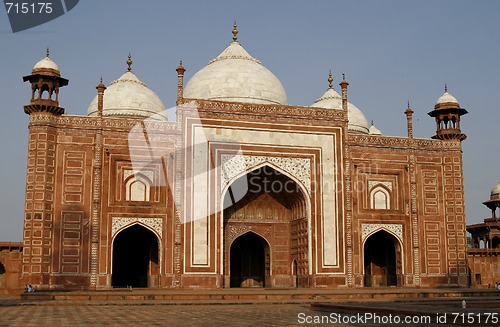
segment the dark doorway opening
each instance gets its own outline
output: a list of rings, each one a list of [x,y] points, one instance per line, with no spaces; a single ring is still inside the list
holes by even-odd
[[[401,271],[401,260],[397,258],[401,256],[397,241],[393,236],[384,231],[379,231],[368,238],[365,243],[364,248],[365,285],[366,287],[385,286],[398,286],[398,270]]]
[[[159,274],[159,253],[157,236],[148,229],[136,224],[122,231],[116,236],[113,246],[113,260],[112,283],[112,287],[125,287],[129,286],[142,288],[157,286],[157,278]]]
[[[1,262],[0,265],[0,289],[6,288],[6,283],[5,278],[6,274],[6,270],[3,264]]]
[[[500,238],[496,236],[492,238],[492,245],[491,247],[495,249],[500,248]]]
[[[269,246],[263,238],[254,233],[249,232],[237,238],[231,246],[230,257],[230,287],[262,287],[266,286],[266,282],[269,278],[270,270]]]

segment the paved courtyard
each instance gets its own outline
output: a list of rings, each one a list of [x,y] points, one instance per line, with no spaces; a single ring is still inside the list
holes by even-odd
[[[0,305],[0,327],[60,326],[69,326],[73,327],[82,326],[187,326],[263,326],[455,326],[454,324],[416,323],[375,323],[367,321],[354,324],[347,324],[332,320],[322,320],[323,324],[313,323],[325,316],[333,317],[327,312],[312,311],[308,304],[256,304],[234,305],[170,305],[145,303],[141,304],[121,303],[102,305],[63,302],[58,304],[44,305]],[[472,327],[478,324],[464,324]],[[348,314],[339,314],[344,317]]]
[[[102,305],[98,306],[90,305],[31,306],[18,306],[0,307],[0,326],[17,326],[21,327],[36,326],[174,326],[305,326],[298,322],[298,314],[303,313],[309,315],[320,315],[320,313],[312,311],[308,305],[296,304],[260,304],[256,305]],[[314,326],[314,324],[305,324],[309,326]]]
[[[232,302],[222,303],[215,300],[184,299],[158,300],[132,299],[110,300],[39,300],[29,299],[21,300],[18,295],[0,295],[0,327],[59,326],[89,326],[93,327],[102,326],[232,326],[372,326],[472,326],[483,325],[486,318],[490,318],[488,325],[498,326],[500,318],[500,294],[491,291],[487,296],[424,298],[404,299],[390,298],[349,300],[345,299],[327,300],[315,304],[316,311],[312,310],[308,300],[296,300],[299,302],[277,302],[269,299],[259,300],[257,296],[245,300],[239,299]],[[435,323],[438,316],[447,315],[447,322]],[[369,320],[366,315],[378,316],[379,321]],[[432,321],[417,321],[423,317],[429,317]],[[462,299],[467,301],[467,308],[462,308]],[[234,295],[242,292],[232,291],[225,295]],[[177,291],[177,297],[181,296],[183,292]],[[118,292],[107,292],[109,296]],[[150,292],[153,296],[161,293]],[[383,290],[377,295],[384,295]],[[293,290],[295,294],[301,292]],[[75,292],[75,296],[81,293]]]

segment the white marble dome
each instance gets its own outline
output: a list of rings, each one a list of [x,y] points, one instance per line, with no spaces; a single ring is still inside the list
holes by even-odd
[[[490,200],[495,200],[500,199],[500,183],[499,181],[492,189],[490,195]]]
[[[157,120],[167,120],[166,110],[162,101],[154,92],[147,87],[145,83],[141,82],[132,71],[126,71],[119,79],[112,81],[105,91],[103,99],[103,116],[125,116],[156,119]],[[96,116],[98,111],[97,106],[97,95],[91,103],[87,111],[88,116]]]
[[[443,95],[437,99],[436,104],[451,103],[458,103],[457,99],[446,90],[448,89],[446,89]]]
[[[37,62],[33,68],[33,71],[39,69],[52,69],[59,72],[59,68],[56,63],[49,58],[48,55],[46,57]]]
[[[361,110],[351,103],[349,101],[347,106],[348,112],[348,129],[354,131],[361,132],[359,133],[369,134],[370,130],[369,124],[365,116]],[[340,95],[331,87],[323,94],[323,96],[317,100],[310,106],[312,107],[342,110],[342,99]]]
[[[233,41],[221,54],[209,62],[209,64],[196,73],[189,81],[185,87],[183,96],[187,98],[230,101],[247,103],[266,104],[272,104],[287,105],[287,97],[283,86],[277,77],[244,49],[239,42]]]

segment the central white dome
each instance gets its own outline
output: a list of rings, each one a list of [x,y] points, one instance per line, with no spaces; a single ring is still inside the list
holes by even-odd
[[[187,84],[184,90],[184,97],[187,98],[230,101],[247,103],[287,105],[287,97],[284,89],[280,81],[275,75],[262,65],[260,61],[254,58],[243,48],[239,42],[233,41],[221,54],[209,62],[209,64],[196,73]]]

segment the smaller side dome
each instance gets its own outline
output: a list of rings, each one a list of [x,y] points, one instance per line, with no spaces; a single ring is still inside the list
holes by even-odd
[[[352,104],[353,103],[348,102],[348,129],[350,130],[359,132],[365,134],[369,134],[369,125],[368,121],[363,113],[359,108]]]
[[[490,200],[500,200],[500,183],[499,181],[492,189],[490,195]]]
[[[375,127],[374,123],[372,120],[372,124],[370,128],[369,129],[369,134],[372,135],[382,135],[382,133],[379,129]]]
[[[348,101],[347,107],[348,115],[348,130],[359,132],[365,134],[369,134],[369,126],[368,121],[362,111],[354,105]],[[332,81],[331,72],[328,79],[329,83],[329,87],[322,97],[316,100],[310,107],[330,109],[342,110],[342,97],[335,90],[332,85]]]
[[[103,116],[124,116],[145,118],[149,117],[160,120],[167,120],[166,114],[166,110],[160,98],[142,82],[136,76],[132,71],[126,71],[119,79],[112,81],[109,87],[105,90],[103,100]],[[88,116],[96,116],[98,111],[97,104],[98,98],[96,95],[88,108],[87,112]]]

